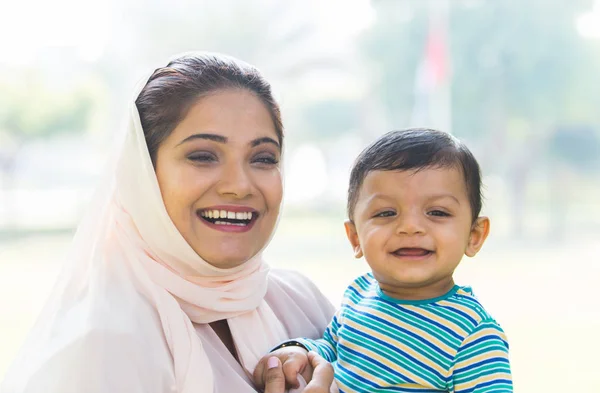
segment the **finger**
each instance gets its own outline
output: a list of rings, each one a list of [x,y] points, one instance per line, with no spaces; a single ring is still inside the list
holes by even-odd
[[[291,357],[283,362],[282,368],[285,379],[287,383],[294,388],[299,387],[298,374],[303,366],[297,358]]]
[[[311,364],[309,363],[301,370],[300,374],[304,379],[304,380],[309,382],[312,380],[313,372],[313,368]],[[308,362],[308,357],[307,360]]]
[[[264,392],[267,393],[284,393],[285,389],[285,379],[282,368],[280,360],[276,357],[269,357],[267,361],[267,368],[264,374],[265,389]]]
[[[312,379],[305,390],[304,393],[314,393],[329,392],[334,379],[334,375],[333,368],[329,362],[327,362],[323,357],[312,351],[308,353],[308,358],[310,363],[314,369]]]
[[[330,392],[328,393],[339,393],[339,389],[335,380],[332,383],[331,387],[330,385]]]
[[[267,362],[267,358],[263,357],[259,362],[256,367],[253,373],[253,377],[255,385],[255,386],[261,390],[264,389],[265,384],[264,379],[265,367]]]

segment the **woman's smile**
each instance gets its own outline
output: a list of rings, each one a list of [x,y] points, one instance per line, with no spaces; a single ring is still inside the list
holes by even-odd
[[[224,205],[219,206],[213,206],[204,209],[198,210],[197,214],[201,221],[210,228],[223,232],[242,233],[250,231],[260,216],[259,212],[255,209],[246,206]]]

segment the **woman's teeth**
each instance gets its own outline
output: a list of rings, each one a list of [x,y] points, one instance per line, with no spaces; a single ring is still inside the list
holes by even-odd
[[[252,212],[235,212],[223,210],[205,210],[200,212],[200,216],[206,220],[214,224],[219,225],[247,226],[256,215]]]
[[[226,219],[247,220],[251,220],[253,216],[253,212],[234,212],[223,210],[206,210],[201,212],[201,216],[207,218],[217,219],[219,218]]]
[[[215,224],[218,225],[226,225],[241,226],[245,226],[249,224],[245,223],[235,223],[223,221],[216,221]]]

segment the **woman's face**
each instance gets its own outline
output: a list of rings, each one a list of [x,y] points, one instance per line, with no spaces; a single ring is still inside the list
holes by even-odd
[[[274,125],[269,112],[262,102],[252,93],[242,89],[228,89],[215,92],[202,98],[193,105],[185,117],[158,148],[156,159],[156,174],[166,210],[178,230],[199,256],[209,263],[220,268],[231,268],[240,265],[258,253],[269,239],[276,223],[282,198],[282,181],[279,162],[281,151]]]

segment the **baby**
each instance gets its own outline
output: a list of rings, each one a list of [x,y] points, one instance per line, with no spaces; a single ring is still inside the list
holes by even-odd
[[[465,145],[447,133],[426,129],[410,129],[388,133],[366,148],[358,157],[351,172],[347,207],[349,220],[344,225],[356,258],[364,256],[372,272],[358,278],[347,288],[342,305],[325,331],[323,338],[315,340],[302,338],[282,343],[261,360],[254,373],[256,384],[262,386],[267,358],[279,357],[289,386],[298,386],[298,373],[308,380],[312,374],[307,351],[315,351],[332,363],[339,392],[513,392],[506,336],[500,326],[481,305],[470,288],[456,285],[452,275],[464,255],[475,257],[488,236],[490,225],[488,217],[479,216],[482,204],[480,168],[475,158]]]

